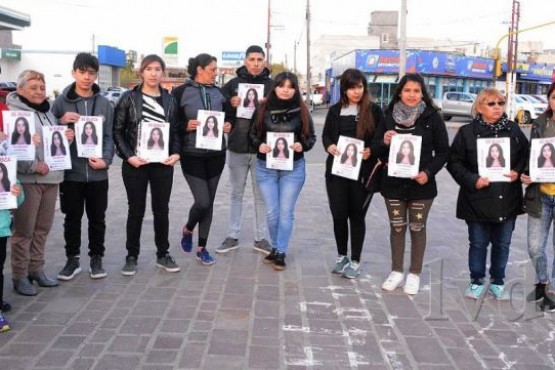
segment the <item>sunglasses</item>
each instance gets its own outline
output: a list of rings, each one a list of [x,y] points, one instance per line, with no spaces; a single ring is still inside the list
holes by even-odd
[[[506,102],[504,101],[499,101],[497,102],[490,102],[486,103],[487,106],[492,107],[496,105],[496,104],[501,107],[505,106]]]

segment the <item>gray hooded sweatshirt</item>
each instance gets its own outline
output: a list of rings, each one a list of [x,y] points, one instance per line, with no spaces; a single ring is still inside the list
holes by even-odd
[[[97,84],[92,85],[93,94],[89,97],[80,97],[75,91],[75,82],[64,89],[63,93],[57,97],[52,107],[51,111],[58,121],[67,112],[75,112],[83,116],[101,116],[103,119],[102,158],[108,167],[104,169],[96,170],[89,166],[87,158],[78,157],[76,141],[81,139],[76,136],[70,146],[70,150],[72,165],[72,169],[65,171],[65,180],[77,182],[94,182],[108,179],[108,169],[112,162],[114,154],[113,129],[113,109],[108,99],[100,94],[100,89]],[[68,127],[75,130],[74,124],[69,124]]]
[[[18,180],[22,183],[35,184],[58,184],[63,181],[64,171],[60,170],[53,171],[49,171],[47,175],[40,175],[36,170],[37,166],[39,162],[44,162],[44,148],[42,144],[36,147],[36,156],[34,161],[17,161]],[[53,126],[57,124],[55,117],[48,111],[44,112],[40,112],[32,108],[22,101],[15,91],[7,95],[6,103],[9,109],[13,111],[27,111],[35,113],[35,132],[41,137],[41,141],[43,140],[42,131],[42,126]]]

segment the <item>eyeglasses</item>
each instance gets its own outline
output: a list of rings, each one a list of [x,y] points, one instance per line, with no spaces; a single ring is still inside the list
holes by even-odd
[[[501,107],[505,106],[506,102],[504,101],[499,101],[497,102],[490,102],[486,103],[487,106],[492,107],[496,105],[500,106]]]

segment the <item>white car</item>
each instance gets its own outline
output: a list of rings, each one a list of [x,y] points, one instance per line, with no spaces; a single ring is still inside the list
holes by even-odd
[[[527,99],[520,94],[516,94],[515,97],[515,104],[516,120],[521,124],[528,124],[533,122],[538,116],[544,112],[546,108],[545,104],[539,103],[532,103],[530,99]]]
[[[111,90],[109,91],[105,91],[100,93],[109,100],[113,108],[114,107],[115,107],[125,90]]]

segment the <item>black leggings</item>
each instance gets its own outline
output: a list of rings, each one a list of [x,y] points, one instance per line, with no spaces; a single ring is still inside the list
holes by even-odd
[[[190,209],[186,226],[189,231],[193,231],[197,224],[199,225],[198,242],[198,247],[206,247],[211,225],[213,212],[213,206],[215,197],[221,174],[225,165],[225,154],[212,157],[204,157],[184,156],[181,160],[181,165],[183,173],[193,195],[194,203]]]
[[[326,186],[330,208],[332,214],[334,226],[334,232],[337,246],[338,254],[343,256],[347,255],[348,247],[349,227],[350,225],[351,245],[351,259],[360,263],[360,258],[364,241],[366,228],[365,217],[368,209],[368,205],[363,207],[367,194],[364,190],[360,182],[332,175],[326,178]]]
[[[7,241],[8,237],[0,237],[0,305],[3,301],[3,297],[4,277],[3,272],[4,264],[6,259],[7,247]],[[1,308],[0,311],[1,313]]]

